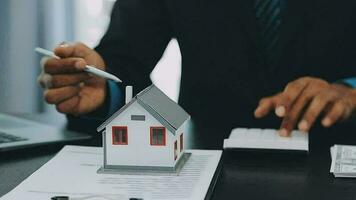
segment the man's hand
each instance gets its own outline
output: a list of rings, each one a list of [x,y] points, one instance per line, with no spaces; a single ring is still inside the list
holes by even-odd
[[[77,43],[72,45],[67,44],[63,44],[54,49],[54,53],[62,59],[57,59],[45,57],[41,62],[42,66],[42,72],[38,78],[40,84],[45,89],[43,95],[45,100],[50,104],[54,104],[59,112],[67,114],[79,115],[91,112],[99,108],[104,103],[106,91],[105,79],[90,75],[83,71],[86,65],[92,65],[102,70],[106,68],[103,60],[100,55],[93,50],[81,43]]]
[[[304,77],[291,82],[285,87],[284,91],[273,96],[261,99],[259,105],[255,111],[255,117],[260,118],[264,117],[272,110],[274,110],[277,116],[283,118],[283,119],[280,129],[280,136],[289,136],[294,127],[298,124],[299,131],[308,132],[311,127],[319,116],[323,113],[323,118],[321,122],[324,127],[330,127],[336,122],[347,118],[354,112],[356,104],[356,90],[347,87],[340,84],[331,84],[321,79],[308,77]]]

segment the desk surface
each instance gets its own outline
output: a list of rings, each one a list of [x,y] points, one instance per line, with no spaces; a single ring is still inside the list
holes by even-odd
[[[352,144],[356,145],[356,128],[352,125],[344,125],[326,130],[324,129],[318,129],[312,130],[310,137],[310,151],[309,155],[298,154],[278,153],[247,152],[235,151],[224,152],[222,172],[215,188],[212,199],[228,199],[232,197],[239,199],[328,199],[336,200],[356,199],[356,179],[336,179],[329,172],[331,159],[329,147],[335,144]],[[61,149],[62,145],[52,145],[33,149],[16,151],[0,154],[0,196],[4,195],[50,159]],[[188,146],[201,148],[205,146],[209,148],[222,148],[222,142],[217,133],[215,137],[206,138],[209,132],[214,133],[218,130],[210,129],[202,131],[206,134],[195,134],[191,139],[199,142],[191,142]]]

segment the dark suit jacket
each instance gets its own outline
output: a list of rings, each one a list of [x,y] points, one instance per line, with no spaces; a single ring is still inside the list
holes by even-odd
[[[261,97],[281,91],[288,82],[303,76],[315,76],[329,81],[333,81],[356,75],[356,50],[355,46],[356,24],[356,1],[316,0],[289,0],[283,14],[284,16],[281,28],[280,46],[282,53],[280,61],[272,66],[265,63],[258,46],[257,28],[252,0],[118,0],[113,9],[110,26],[107,32],[96,49],[103,57],[109,70],[123,79],[124,84],[133,85],[136,93],[151,84],[149,75],[160,58],[171,38],[176,38],[180,46],[182,57],[182,78],[179,102],[184,109],[191,114],[193,121],[204,126],[218,126],[229,128],[238,126],[261,127],[271,127],[278,128],[279,124],[275,117],[259,120],[254,119],[253,112]]]

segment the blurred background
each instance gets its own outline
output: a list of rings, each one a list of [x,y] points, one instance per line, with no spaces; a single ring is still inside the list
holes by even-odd
[[[41,57],[34,52],[34,48],[37,46],[48,49],[52,49],[62,41],[80,41],[91,47],[95,47],[98,43],[105,32],[110,21],[111,10],[116,0],[0,0],[0,112],[5,113],[17,114],[44,113],[58,122],[65,121],[64,116],[57,113],[54,107],[45,103],[42,98],[42,90],[37,83],[37,77],[40,72],[39,61]],[[181,64],[181,57],[177,41],[173,39],[169,44],[161,60],[157,65],[151,76],[155,84],[165,92],[168,96],[177,101],[179,91]]]

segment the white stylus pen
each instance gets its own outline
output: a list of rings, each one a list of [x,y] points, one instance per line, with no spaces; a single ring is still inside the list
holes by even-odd
[[[85,69],[84,70],[85,72],[90,73],[103,78],[112,80],[116,82],[122,82],[119,78],[114,75],[101,70],[96,68],[92,66],[86,65]],[[39,53],[53,58],[60,59],[60,57],[56,56],[53,52],[36,46],[35,51]]]

